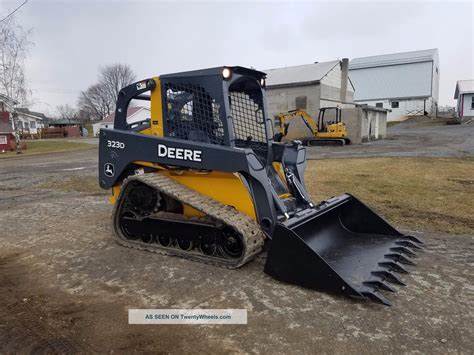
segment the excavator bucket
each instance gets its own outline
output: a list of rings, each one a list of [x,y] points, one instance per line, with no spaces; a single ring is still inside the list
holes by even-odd
[[[412,259],[424,243],[418,238],[400,233],[358,199],[348,193],[326,201],[315,207],[310,215],[293,217],[277,225],[270,245],[264,271],[279,280],[318,290],[366,299],[386,305],[392,305],[380,291],[396,292],[393,284],[403,286],[405,285],[397,274],[408,273],[407,266],[415,264]]]

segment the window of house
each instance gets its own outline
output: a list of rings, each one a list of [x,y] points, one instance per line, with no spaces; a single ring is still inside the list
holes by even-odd
[[[472,96],[471,99],[471,110],[474,110],[474,96]]]
[[[391,108],[399,108],[399,103],[398,101],[395,101],[391,102]]]
[[[299,96],[295,98],[295,109],[307,110],[307,96]]]
[[[7,136],[0,136],[0,144],[7,144]]]
[[[383,108],[383,103],[381,102],[378,103],[377,104],[376,102],[375,107],[379,108]]]
[[[36,122],[32,121],[30,123],[30,128],[35,129],[36,127]]]

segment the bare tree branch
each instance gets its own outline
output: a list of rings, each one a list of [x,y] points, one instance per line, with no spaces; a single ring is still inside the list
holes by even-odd
[[[27,87],[24,71],[24,63],[30,48],[33,44],[29,39],[32,30],[25,30],[20,26],[16,24],[13,17],[10,17],[0,25],[0,91],[16,101],[19,101],[22,106],[28,106],[28,101],[30,93]]]
[[[68,104],[64,104],[66,105],[60,105],[56,106],[56,116],[60,119],[75,120],[78,116],[78,111],[74,108]]]
[[[29,49],[34,44],[29,40],[32,30],[25,30],[15,22],[14,18],[11,13],[0,22],[0,91],[23,106],[28,108],[28,103],[31,93],[27,86],[25,76],[24,65]],[[19,130],[18,117],[17,113],[13,112],[12,117],[17,153],[21,154],[21,139]]]
[[[100,120],[114,111],[119,91],[124,87],[132,83],[135,79],[135,75],[129,65],[119,64],[115,64],[101,68],[99,74],[98,83],[90,86],[87,90],[81,92],[78,102],[78,106],[82,116],[87,114],[90,118]]]

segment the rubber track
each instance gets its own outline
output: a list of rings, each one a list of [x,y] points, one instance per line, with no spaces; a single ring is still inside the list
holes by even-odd
[[[227,268],[238,268],[254,258],[263,249],[265,236],[260,227],[253,219],[233,208],[201,194],[169,178],[158,173],[148,173],[139,175],[132,176],[124,180],[119,197],[114,206],[112,218],[114,229],[114,236],[118,243],[126,247],[160,253],[166,255],[179,256],[188,259]],[[121,231],[119,223],[119,214],[125,198],[124,193],[128,184],[133,181],[139,181],[153,188],[160,193],[165,194],[201,212],[209,219],[209,217],[225,226],[230,227],[241,234],[244,245],[244,252],[242,257],[234,259],[228,259],[209,256],[193,251],[188,252],[177,248],[167,248],[162,246],[157,243],[149,244],[143,242],[139,240],[130,240],[125,238]],[[192,222],[192,218],[187,220]]]

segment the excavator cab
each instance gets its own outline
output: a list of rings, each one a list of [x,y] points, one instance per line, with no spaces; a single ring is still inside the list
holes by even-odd
[[[328,126],[334,124],[338,125],[337,124],[341,123],[341,111],[339,107],[324,107],[319,110],[318,119],[318,124],[317,122],[319,132],[327,132],[328,130]]]
[[[164,75],[131,84],[120,91],[115,114],[114,129],[103,129],[100,133],[99,166],[99,183],[103,189],[112,189],[114,235],[118,243],[127,247],[161,253],[229,268],[237,268],[252,260],[263,248],[266,242],[269,246],[264,271],[279,280],[319,290],[367,299],[385,304],[390,304],[380,291],[395,291],[389,283],[404,284],[394,273],[407,271],[404,265],[414,264],[410,259],[422,243],[417,238],[400,233],[354,196],[347,194],[314,203],[305,188],[306,151],[299,141],[273,142],[273,120],[268,117],[265,96],[265,73],[241,67],[219,67],[188,72]],[[151,100],[151,119],[138,130],[127,124],[126,115],[130,100]]]

